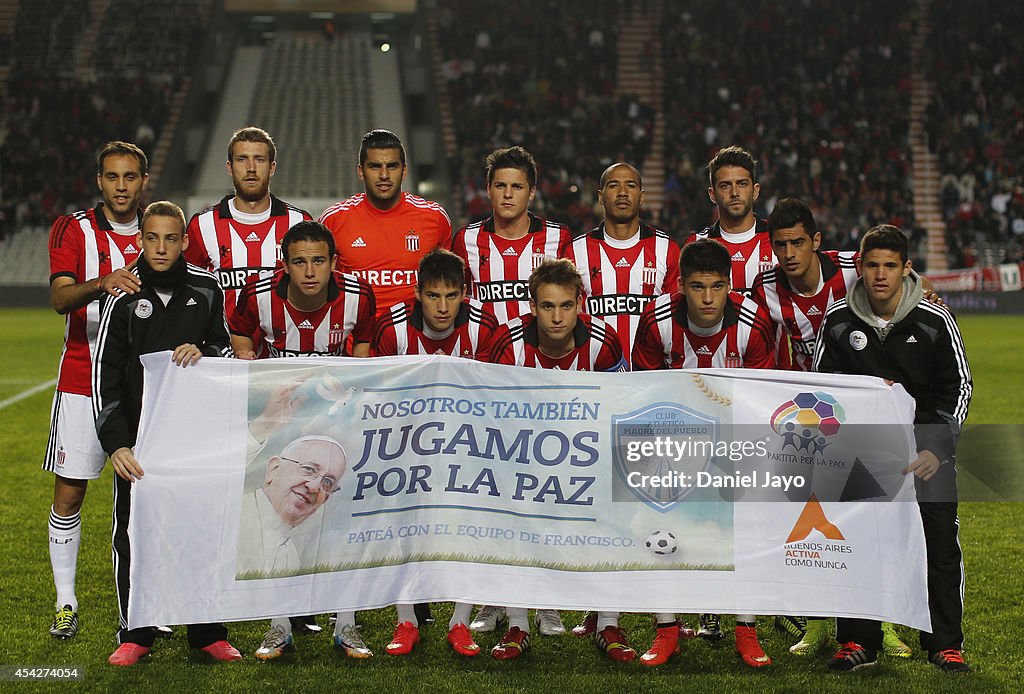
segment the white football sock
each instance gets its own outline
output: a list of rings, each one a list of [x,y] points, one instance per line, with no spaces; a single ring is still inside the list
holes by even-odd
[[[342,628],[355,625],[355,611],[348,611],[346,612],[337,612],[336,614],[335,635],[341,635]]]
[[[48,525],[49,535],[49,551],[58,607],[70,605],[73,611],[77,612],[78,606],[75,590],[75,584],[78,552],[80,547],[82,530],[80,512],[68,517],[58,516],[51,505]]]
[[[397,619],[398,623],[409,622],[418,627],[418,620],[415,613],[415,608],[413,604],[396,604]]]
[[[292,627],[290,619],[287,617],[276,617],[271,619],[271,628],[275,627],[279,627],[283,630],[285,634],[292,634]]]
[[[598,612],[598,616],[596,626],[596,631],[600,632],[604,629],[610,626],[618,626],[619,612]]]
[[[508,619],[509,628],[517,627],[524,632],[530,633],[530,626],[527,608],[520,608],[506,607],[506,615]]]
[[[449,631],[459,623],[469,626],[473,605],[469,603],[456,602],[454,605],[453,615],[449,623]]]

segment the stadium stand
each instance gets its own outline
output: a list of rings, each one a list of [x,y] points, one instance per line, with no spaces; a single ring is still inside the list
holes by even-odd
[[[90,14],[105,3],[45,1],[20,4],[13,36],[12,59],[3,119],[6,136],[0,149],[5,217],[8,229],[45,228],[60,214],[95,203],[95,150],[104,140],[127,139],[139,143],[151,158],[151,171],[158,170],[162,160],[158,145],[174,112],[173,105],[187,79],[190,40],[199,42],[210,0],[166,4],[113,0],[100,16]],[[87,27],[101,24],[105,35],[119,38],[104,44],[104,50],[91,52],[92,60],[84,70],[76,64],[76,52]]]
[[[597,178],[604,167],[618,159],[641,165],[649,147],[653,125],[653,111],[630,96],[616,93],[619,8],[616,3],[591,3],[584,0],[547,1],[512,5],[493,1],[457,0],[438,4],[436,24],[441,39],[439,63],[445,81],[455,133],[455,152],[450,152],[450,169],[459,186],[468,217],[476,220],[490,213],[482,176],[484,156],[497,147],[522,144],[537,158],[540,171],[534,210],[579,230],[597,223],[592,207]]]
[[[853,248],[866,228],[881,221],[895,223],[913,234],[916,266],[925,267],[925,236],[945,236],[950,268],[1021,260],[1024,235],[1024,81],[1022,71],[1024,8],[991,0],[968,6],[948,0],[771,3],[767,0],[627,3],[541,0],[510,5],[492,0],[441,0],[420,5],[427,17],[444,147],[457,200],[456,222],[488,215],[482,158],[495,147],[521,143],[533,152],[541,166],[535,210],[581,231],[600,221],[593,194],[600,171],[613,160],[628,160],[644,170],[650,219],[680,238],[714,220],[703,165],[719,147],[738,142],[762,161],[760,215],[779,197],[796,194],[811,200],[831,247]],[[96,144],[111,137],[135,140],[151,155],[152,192],[170,147],[213,0],[154,3],[137,0],[40,0],[0,3],[0,74],[5,90],[0,158],[0,238],[24,229],[45,230],[57,215],[94,203],[93,158]],[[360,188],[351,164],[360,134],[380,118],[371,94],[370,36],[346,31],[327,38],[314,32],[280,32],[265,47],[258,67],[260,86],[279,98],[251,100],[249,118],[273,132],[287,158],[273,186],[291,199],[339,199]],[[948,258],[933,242],[927,265],[940,270]]]
[[[660,225],[679,236],[712,222],[713,207],[707,203],[704,165],[719,147],[735,143],[747,147],[763,164],[761,210],[769,209],[773,200],[790,194],[814,200],[816,217],[824,229],[833,230],[830,245],[847,248],[856,243],[859,233],[878,222],[891,222],[906,228],[913,227],[907,139],[910,82],[908,37],[911,25],[911,4],[877,0],[854,4],[833,0],[811,3],[778,3],[762,0],[740,3],[700,2],[672,5],[661,22],[665,54],[666,164],[666,201]]]
[[[370,35],[366,32],[346,32],[328,41],[320,34],[280,33],[265,50],[259,72],[261,79],[259,92],[254,95],[249,112],[251,122],[258,124],[272,134],[281,152],[286,154],[288,161],[275,175],[274,188],[301,198],[344,198],[361,188],[355,169],[360,138],[371,125],[373,100],[369,77]],[[266,94],[274,94],[275,98],[260,98]]]
[[[948,241],[953,267],[988,266],[1003,262],[1020,262],[1024,227],[1024,34],[1024,5],[983,0],[967,4],[946,0],[932,0],[931,21],[943,30],[933,32],[927,45],[929,53],[928,73],[937,88],[926,114],[929,149],[938,157],[941,179],[942,212],[948,228]]]
[[[49,265],[47,235],[40,233],[19,234],[0,242],[0,282],[6,286],[44,286],[49,284]]]

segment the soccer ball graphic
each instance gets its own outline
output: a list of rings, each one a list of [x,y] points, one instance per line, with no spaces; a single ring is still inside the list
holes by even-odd
[[[645,542],[645,546],[656,555],[663,556],[675,553],[678,549],[678,542],[674,534],[670,532],[661,530],[656,530],[648,536]]]
[[[842,407],[834,397],[827,393],[817,391],[809,393],[801,393],[778,408],[771,417],[771,426],[784,440],[783,447],[789,445],[798,450],[805,450],[810,453],[821,452],[828,444],[827,439],[836,434],[846,417]]]

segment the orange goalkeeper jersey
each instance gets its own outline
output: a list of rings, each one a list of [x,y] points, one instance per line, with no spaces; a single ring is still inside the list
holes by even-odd
[[[403,191],[400,202],[391,210],[381,211],[368,202],[364,193],[357,194],[326,209],[319,220],[332,232],[336,245],[338,270],[352,273],[365,280],[374,290],[378,317],[395,304],[412,300],[417,279],[419,262],[423,255],[437,247],[450,248],[451,226],[449,217],[439,204]]]

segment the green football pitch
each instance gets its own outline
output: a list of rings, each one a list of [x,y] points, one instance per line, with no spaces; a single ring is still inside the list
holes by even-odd
[[[470,660],[452,654],[444,638],[451,606],[435,604],[436,625],[422,628],[423,640],[411,656],[400,658],[384,655],[383,646],[390,638],[394,611],[382,610],[359,613],[365,636],[377,655],[366,661],[347,660],[332,651],[328,634],[296,637],[296,649],[275,662],[261,663],[251,656],[265,630],[265,621],[231,625],[231,641],[247,656],[240,663],[214,664],[187,649],[183,629],[157,644],[150,659],[131,669],[108,667],[105,659],[115,647],[116,614],[110,557],[111,473],[108,466],[101,479],[91,484],[83,512],[84,531],[77,581],[81,620],[79,635],[69,642],[54,641],[47,632],[52,615],[53,588],[48,559],[46,524],[52,492],[51,476],[39,470],[46,443],[52,387],[61,345],[63,318],[43,309],[1,309],[0,362],[8,365],[0,377],[0,446],[8,452],[9,480],[0,490],[0,542],[5,560],[0,564],[0,691],[57,690],[50,684],[15,684],[15,668],[48,667],[76,668],[82,677],[68,687],[76,691],[121,692],[355,690],[384,692],[412,690],[465,692],[632,691],[866,691],[933,692],[953,689],[973,691],[1020,691],[1024,676],[1024,659],[1019,648],[1024,637],[1024,562],[1021,558],[1024,518],[1020,480],[1012,479],[1024,458],[1022,395],[1024,388],[1024,317],[965,316],[960,319],[976,387],[964,439],[971,437],[973,456],[962,479],[977,500],[961,504],[960,512],[967,579],[965,606],[966,655],[975,672],[954,680],[925,663],[912,631],[899,627],[916,654],[908,661],[882,657],[879,667],[848,675],[829,674],[823,666],[827,650],[814,659],[799,659],[786,652],[793,639],[774,630],[767,616],[758,622],[763,646],[776,662],[758,672],[747,669],[733,652],[730,637],[715,647],[699,640],[684,643],[682,655],[661,668],[614,664],[599,654],[590,640],[571,637],[535,637],[532,650],[517,662],[499,663],[485,654]],[[653,635],[649,616],[624,615],[622,623],[639,651],[648,648]],[[1001,475],[989,475],[983,463],[998,458]],[[487,650],[499,635],[481,634],[480,645]],[[579,613],[563,614],[567,627],[578,621]]]

